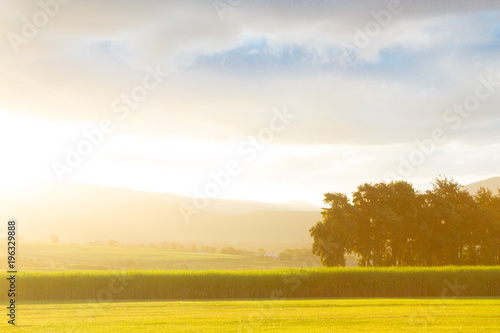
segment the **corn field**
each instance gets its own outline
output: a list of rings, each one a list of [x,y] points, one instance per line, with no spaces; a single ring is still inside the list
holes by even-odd
[[[449,266],[434,268],[413,267],[399,268],[314,268],[300,269],[233,271],[165,271],[161,270],[137,271],[83,271],[61,272],[22,272],[18,274],[18,300],[82,300],[103,301],[125,299],[232,299],[238,298],[257,299],[309,298],[318,297],[440,297],[447,298],[467,296],[500,296],[500,267],[464,267]],[[7,279],[2,279],[2,290],[7,290]],[[1,293],[2,300],[8,293]]]

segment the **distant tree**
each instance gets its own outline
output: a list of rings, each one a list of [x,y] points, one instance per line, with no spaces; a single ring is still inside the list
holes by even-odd
[[[168,246],[166,242],[164,247],[175,251],[183,251],[185,250],[184,246],[176,243],[169,243]]]
[[[113,247],[119,247],[121,245],[119,241],[113,240],[108,240],[107,243],[108,246]]]
[[[214,253],[216,252],[216,248],[213,246],[201,246],[201,251],[204,252],[210,253]]]
[[[238,250],[232,247],[227,246],[221,249],[221,254],[225,254],[238,255],[242,253]]]
[[[53,244],[55,244],[59,243],[59,239],[56,235],[52,234],[48,237],[50,238],[50,242]]]
[[[257,251],[258,254],[262,256],[266,254],[267,253],[265,249],[259,248]]]

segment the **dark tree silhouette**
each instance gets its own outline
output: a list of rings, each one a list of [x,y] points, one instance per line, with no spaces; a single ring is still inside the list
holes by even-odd
[[[439,177],[432,183],[433,189],[424,193],[417,192],[410,183],[403,181],[360,185],[354,193],[352,201],[343,193],[327,193],[324,200],[325,206],[322,212],[323,219],[310,229],[310,233],[313,238],[313,253],[319,257],[324,266],[345,266],[345,254],[357,254],[360,266],[404,266],[413,265],[422,266],[445,265],[500,265],[500,192],[495,196],[488,190],[480,189],[474,197],[453,180],[446,177]]]

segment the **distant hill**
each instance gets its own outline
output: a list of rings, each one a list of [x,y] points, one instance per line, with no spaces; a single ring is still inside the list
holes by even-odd
[[[483,187],[491,190],[494,194],[498,194],[498,189],[500,189],[500,177],[495,177],[493,178],[492,178],[470,184],[463,187],[465,189],[470,193],[474,195],[475,194],[476,194],[480,187]]]
[[[20,199],[26,202],[41,202],[46,201],[50,203],[58,202],[58,205],[77,202],[84,204],[101,204],[105,206],[121,204],[150,199],[159,199],[171,202],[194,206],[194,199],[190,197],[169,193],[137,191],[127,188],[108,187],[90,184],[70,183],[64,183],[57,182],[51,183],[38,184],[28,187],[17,193],[10,191],[7,196],[0,194],[0,202],[4,199]],[[209,203],[206,209],[212,211],[235,214],[240,214],[258,210],[297,211],[321,211],[321,207],[315,205],[311,203],[302,201],[290,201],[283,203],[275,203],[246,200],[222,199],[213,198],[215,199],[209,199]]]
[[[124,188],[112,188],[94,185],[69,183],[57,183],[49,185],[40,185],[7,197],[0,197],[1,219],[17,218],[19,222],[19,233],[27,241],[48,240],[51,233],[57,235],[63,243],[84,243],[97,240],[115,240],[126,243],[175,242],[194,242],[205,245],[228,245],[238,247],[255,249],[262,247],[269,251],[274,251],[311,245],[312,241],[308,229],[321,219],[320,208],[311,204],[302,202],[273,203],[239,200],[211,199],[206,209],[199,211],[186,211],[186,207],[193,206],[193,199],[169,193],[142,192]]]

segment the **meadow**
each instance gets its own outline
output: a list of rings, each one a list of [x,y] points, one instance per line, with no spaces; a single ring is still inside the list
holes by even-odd
[[[2,323],[0,327],[0,331],[16,331],[29,333],[42,332],[60,333],[113,332],[257,332],[410,332],[500,332],[500,298],[399,298],[382,299],[378,298],[362,299],[353,299],[248,300],[200,301],[126,301],[91,303],[83,302],[36,302],[22,303],[19,307],[17,324],[15,330]]]
[[[19,300],[110,300],[201,299],[253,299],[349,297],[446,297],[469,296],[473,297],[500,296],[500,267],[450,267],[432,268],[415,267],[399,268],[309,268],[266,270],[242,270],[230,271],[216,270],[200,271],[130,270],[118,271],[22,272],[18,273]],[[8,281],[3,278],[0,283],[0,290],[6,290]],[[6,295],[0,293],[0,298],[4,299]]]
[[[241,255],[180,251],[156,248],[96,246],[69,244],[55,244],[40,242],[22,242],[19,248],[18,266],[24,271],[47,271],[52,270],[63,271],[86,270],[113,270],[132,269],[149,270],[153,269],[172,270],[180,269],[199,270],[215,269],[226,270],[253,269],[268,269],[287,268],[299,266],[304,267],[317,267],[321,265],[318,259],[311,254],[306,260],[294,261],[286,261],[254,255]],[[6,270],[6,256],[2,253],[0,257],[0,268]]]

